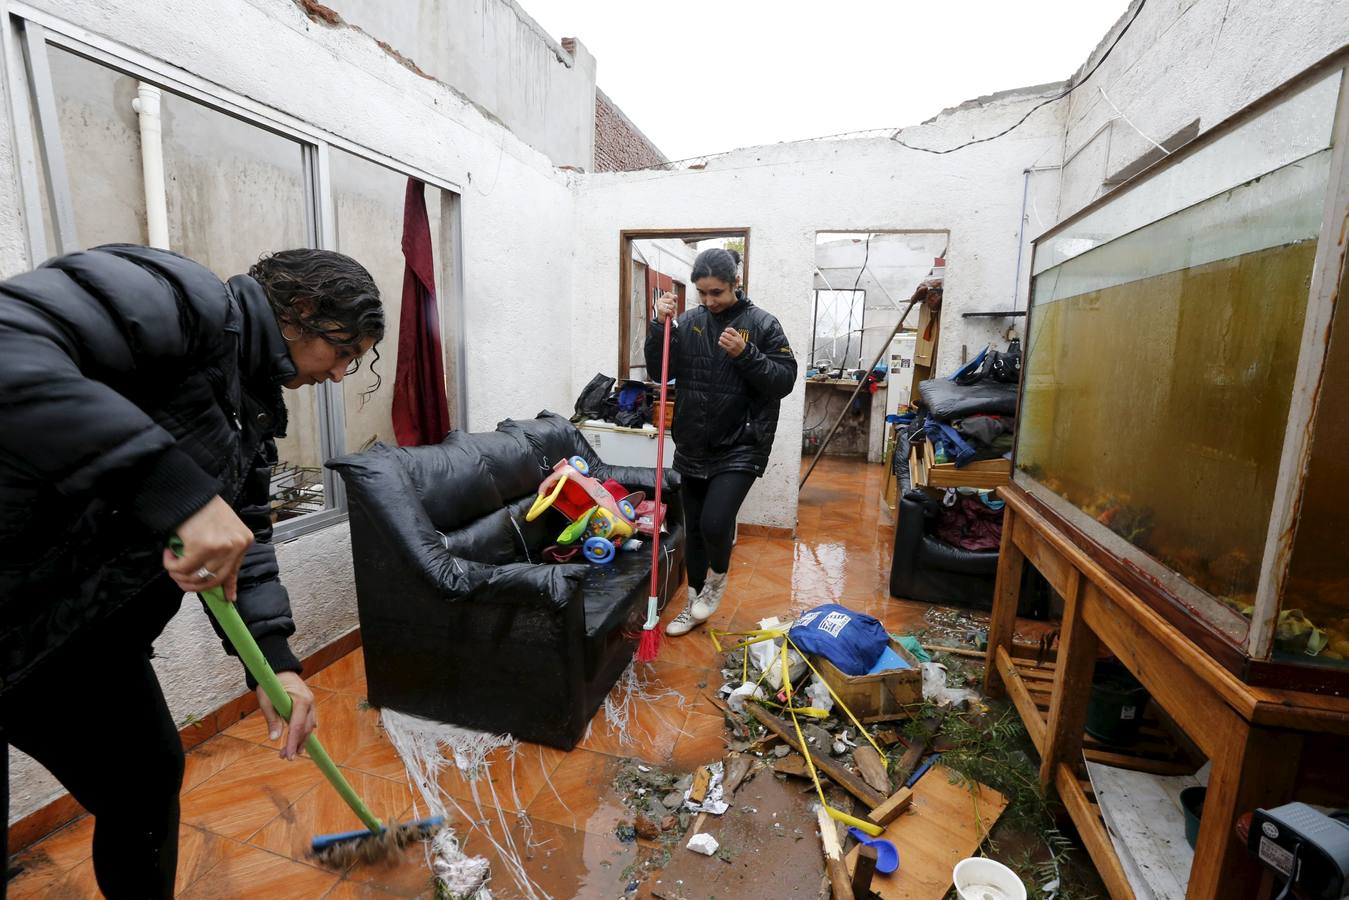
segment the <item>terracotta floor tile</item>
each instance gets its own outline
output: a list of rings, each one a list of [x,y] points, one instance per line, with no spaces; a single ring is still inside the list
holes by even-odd
[[[442,774],[439,784],[453,797],[467,803],[473,800],[476,782],[478,803],[503,809],[509,812],[523,811],[546,787],[548,779],[568,754],[560,750],[536,744],[521,742],[513,755],[508,748],[500,748],[487,756],[486,769],[474,778],[467,777],[451,762]]]
[[[268,900],[312,900],[323,895],[338,883],[339,876],[245,844],[231,843],[226,849],[222,861],[211,869],[181,896],[185,900],[222,900],[246,897],[264,897]]]
[[[680,736],[688,712],[666,705],[636,700],[631,703],[626,732],[615,730],[602,707],[591,721],[588,735],[584,736],[577,747],[621,757],[630,757],[661,766],[667,763],[676,741]]]
[[[698,713],[690,713],[683,727],[684,734],[679,737],[673,750],[671,763],[673,768],[682,771],[691,771],[701,765],[721,760],[726,752],[726,740],[729,736],[724,719],[720,714],[715,716]]]
[[[707,698],[708,694],[715,695],[722,682],[720,671],[712,668],[686,666],[659,658],[650,668],[646,676],[650,685],[649,690],[654,693],[673,691],[683,700],[682,709],[686,712],[700,711],[710,715],[716,713],[716,708]],[[663,707],[680,707],[671,697],[656,702]]]
[[[203,742],[186,755],[182,792],[188,792],[241,758],[253,747],[253,743],[223,734]]]
[[[363,649],[358,648],[326,668],[307,681],[311,688],[319,688],[330,691],[349,693],[365,697],[366,685]]]
[[[384,890],[377,887],[348,880],[342,880],[333,889],[323,896],[323,900],[385,900],[406,895]],[[425,891],[424,896],[433,897],[435,892],[431,887]]]
[[[93,816],[85,815],[46,838],[41,842],[22,851],[9,860],[9,865],[22,870],[8,886],[8,898],[43,896],[62,881],[72,870],[91,857],[94,826]]]
[[[686,634],[676,637],[663,634],[658,660],[696,668],[710,668],[721,663],[721,658],[708,636],[706,626],[701,626]],[[671,612],[661,625],[662,629],[667,621],[675,616]]]
[[[324,777],[307,757],[290,761],[282,760],[270,749],[255,746],[239,759],[182,796],[182,822],[239,841],[245,840],[278,816],[286,813],[290,806]]]
[[[249,844],[301,862],[311,862],[309,855],[311,841],[315,836],[359,829],[363,825],[337,792],[325,779],[294,802],[284,815],[278,816],[249,838]],[[409,787],[404,783],[380,778],[352,770],[343,770],[343,774],[371,811],[386,823],[406,823],[413,798]]]
[[[227,839],[195,827],[183,825],[180,829],[179,844],[179,855],[176,880],[176,893],[182,894],[209,871],[226,858],[227,851],[232,847],[233,843]]]
[[[542,820],[598,835],[612,835],[617,824],[628,816],[612,787],[614,778],[623,762],[615,757],[579,748],[570,752],[553,773],[551,779],[554,790],[545,787],[528,808],[528,815],[535,821]]]
[[[536,889],[556,898],[619,898],[624,896],[628,881],[627,873],[643,853],[651,853],[635,843],[623,843],[612,832],[597,834],[533,818],[529,823],[531,833],[527,844],[522,827],[517,827],[514,836],[519,854]],[[504,900],[515,900],[526,896],[501,862],[496,850],[480,836],[470,837],[466,848],[468,852],[486,857],[492,867],[493,877],[490,885],[494,897]]]
[[[59,881],[42,894],[37,896],[62,900],[100,900],[103,896],[97,885],[92,859],[86,859],[67,872]],[[17,896],[11,892],[10,897]]]

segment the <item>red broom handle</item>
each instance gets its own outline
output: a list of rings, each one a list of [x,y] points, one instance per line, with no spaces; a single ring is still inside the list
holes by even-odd
[[[661,544],[662,510],[661,506],[664,463],[664,438],[666,422],[669,362],[671,333],[673,325],[672,317],[666,319],[663,325],[663,341],[658,426],[658,441],[657,448],[652,547],[653,557],[650,596],[658,596],[659,574],[659,563]]]

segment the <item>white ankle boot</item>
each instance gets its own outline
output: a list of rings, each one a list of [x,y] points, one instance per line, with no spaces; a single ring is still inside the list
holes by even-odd
[[[691,602],[690,609],[693,619],[699,622],[705,621],[715,613],[722,601],[726,590],[728,577],[727,573],[716,573],[709,570],[702,590]]]
[[[682,636],[691,630],[702,621],[695,619],[691,611],[699,598],[699,593],[690,587],[688,590],[686,607],[672,620],[665,626],[665,633],[670,636]]]

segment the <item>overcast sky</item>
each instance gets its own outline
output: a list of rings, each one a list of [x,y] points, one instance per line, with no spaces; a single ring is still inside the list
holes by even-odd
[[[753,145],[867,129],[917,124],[949,106],[995,91],[1067,79],[1127,8],[1127,0],[778,0],[685,0],[661,3],[608,0],[519,0],[524,9],[555,38],[576,37],[597,57],[599,85],[670,159],[677,159]]]

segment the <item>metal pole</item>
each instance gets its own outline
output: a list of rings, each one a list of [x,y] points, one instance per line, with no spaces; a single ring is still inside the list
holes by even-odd
[[[802,488],[819,462],[855,398],[860,392],[866,381],[865,375],[858,383],[857,387],[850,396],[823,442],[806,473],[802,477],[797,490]],[[872,372],[890,347],[893,340],[900,330],[903,322],[918,300],[916,295],[909,303],[889,336],[883,343],[871,366],[865,371],[868,375]]]

